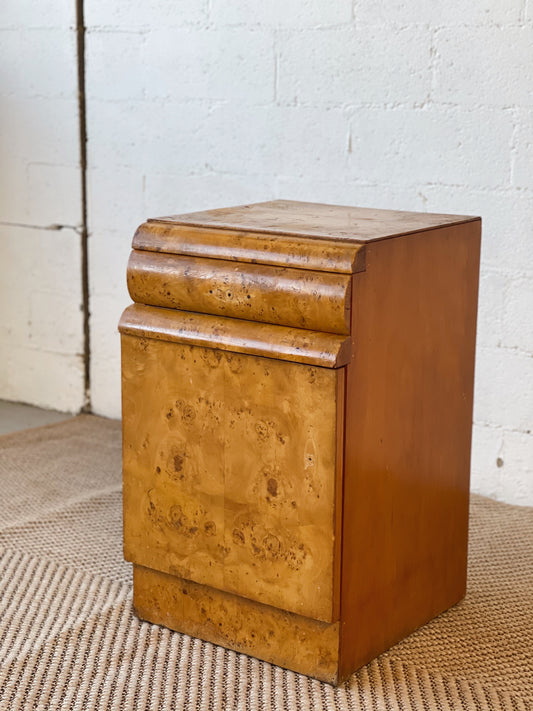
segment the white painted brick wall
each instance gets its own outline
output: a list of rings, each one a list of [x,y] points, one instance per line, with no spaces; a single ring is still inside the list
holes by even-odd
[[[386,24],[372,25],[350,25],[343,27],[283,32],[278,36],[279,58],[278,96],[280,103],[291,104],[313,104],[322,106],[343,105],[354,103],[403,103],[407,95],[413,103],[422,103],[427,98],[431,84],[431,35],[427,27],[417,26],[401,27],[392,32]]]
[[[437,29],[434,36],[435,66],[435,84],[432,96],[436,102],[459,104],[463,106],[477,106],[481,104],[486,106],[505,107],[533,106],[533,98],[530,75],[533,58],[533,27],[519,22],[516,26],[463,26]]]
[[[86,0],[88,24],[88,58],[91,262],[93,329],[93,403],[98,412],[119,416],[119,352],[117,335],[109,335],[122,308],[128,303],[124,277],[128,245],[136,225],[143,217],[281,197],[382,207],[482,215],[484,233],[480,298],[472,488],[508,501],[533,503],[533,302],[533,187],[531,181],[533,165],[533,15],[525,0],[432,3],[421,0],[392,0],[386,4],[362,0],[267,2],[224,0],[109,4],[101,0]]]
[[[80,271],[81,261],[79,227],[81,221],[75,23],[75,6],[73,0],[3,0],[0,17],[0,397],[68,411],[77,411],[83,404],[82,324]]]

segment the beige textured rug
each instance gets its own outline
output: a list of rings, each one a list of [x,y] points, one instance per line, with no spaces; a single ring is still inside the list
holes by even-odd
[[[525,711],[533,708],[533,509],[509,506],[476,496],[472,499],[469,586],[466,599],[361,670],[339,689],[136,619],[132,614],[130,572],[121,552],[120,424],[91,416],[81,416],[67,422],[0,438],[0,709],[173,709],[254,710],[281,709],[347,710],[482,709]]]

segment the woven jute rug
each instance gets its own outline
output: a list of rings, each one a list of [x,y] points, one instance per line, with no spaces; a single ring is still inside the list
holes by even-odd
[[[92,416],[82,416],[66,422],[0,438],[0,709],[173,709],[255,710],[280,709],[350,710],[483,709],[525,711],[533,708],[533,509],[506,505],[479,497],[472,498],[468,595],[465,600],[369,664],[338,689],[291,672],[136,619],[132,612],[130,566],[122,561],[120,424]]]

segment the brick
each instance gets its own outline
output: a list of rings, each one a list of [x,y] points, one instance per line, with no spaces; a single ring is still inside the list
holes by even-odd
[[[506,347],[522,349],[533,356],[533,275],[529,277],[516,277],[511,280],[505,295],[505,306],[503,322],[503,343]],[[533,406],[532,408],[532,422],[533,420]]]
[[[532,189],[532,184],[531,178],[533,170],[533,109],[524,110],[517,111],[517,129],[515,137],[514,153],[513,158],[513,177],[512,184],[520,188]],[[530,206],[532,198],[530,195]]]
[[[83,371],[83,362],[81,356],[52,353],[38,349],[17,347],[9,350],[6,364],[9,382],[9,399],[67,412],[78,412],[82,406],[84,398]]]
[[[91,311],[94,317],[94,312],[96,300],[102,297],[114,299],[117,294],[121,294],[123,299],[127,300],[126,269],[127,262],[130,254],[132,238],[139,221],[132,227],[121,231],[99,230],[92,234],[89,241],[89,262],[91,266],[89,277],[90,284]]]
[[[509,431],[504,432],[504,446],[502,456],[503,464],[501,469],[502,477],[502,485],[501,499],[515,504],[532,506],[533,498],[533,436],[531,432],[526,433]]]
[[[111,179],[115,167],[133,167],[140,172],[146,161],[149,150],[146,144],[146,135],[153,123],[158,122],[158,115],[155,106],[150,114],[145,104],[137,102],[116,102],[100,101],[93,99],[87,106],[87,125],[88,135],[95,137],[88,142],[87,149],[88,162],[89,168],[105,168],[110,174]]]
[[[352,181],[347,182],[342,171],[336,175],[333,171],[327,181],[319,180],[315,175],[294,177],[279,176],[276,180],[277,188],[277,194],[287,199],[322,202],[333,204],[339,204],[388,209],[395,209],[413,211],[425,211],[424,201],[416,188],[407,185],[365,184],[361,182]]]
[[[243,2],[239,0],[212,0],[210,18],[216,25],[233,24],[239,24],[281,27],[292,27],[297,29],[310,27],[336,25],[350,22],[352,15],[352,0],[337,0],[333,2],[326,3],[321,0],[294,0],[289,3],[279,0],[271,0],[265,3]]]
[[[384,111],[378,108],[364,108],[353,109],[351,123],[351,152],[348,158],[348,171],[351,179],[363,179],[368,182],[423,185],[423,183],[478,187],[496,187],[509,184],[510,174],[509,145],[513,130],[512,117],[507,113],[490,109],[467,111],[456,109],[441,110],[437,108],[415,109],[400,108]],[[455,190],[460,195],[462,187]]]
[[[260,176],[214,174],[181,176],[171,174],[149,173],[146,177],[145,196],[146,204],[150,206],[150,216],[160,216],[190,212],[238,204],[264,201],[275,198],[278,193],[275,188],[276,179]]]
[[[56,164],[67,166],[77,166],[79,162],[79,129],[77,100],[69,99],[33,98],[22,98],[4,97],[2,101],[2,109],[0,113],[0,154],[4,163],[14,158],[27,162]]]
[[[0,220],[4,222],[21,223],[28,223],[28,179],[26,162],[15,157],[10,157],[9,161],[6,161],[10,169],[0,170]]]
[[[524,80],[529,74],[533,61],[533,27],[478,27],[439,29],[435,39],[435,87],[431,96],[437,102],[451,102],[463,105],[508,107],[514,104],[533,106],[533,94],[529,81]]]
[[[531,260],[531,246],[533,242],[533,221],[531,217],[533,206],[532,196],[511,190],[504,191],[500,190],[481,191],[466,187],[452,187],[433,185],[422,188],[427,200],[427,211],[478,215],[482,217],[482,242],[481,257],[483,265],[505,270],[510,272],[515,270],[521,272],[525,270],[533,271]]]
[[[91,170],[95,168],[109,173],[109,182],[114,179],[110,166],[135,172],[140,176],[148,172],[164,172],[180,174],[188,174],[205,170],[212,153],[208,145],[205,128],[208,117],[208,107],[202,103],[179,103],[168,101],[156,102],[110,102],[93,100],[88,111],[88,132],[100,138],[88,144],[88,163]]]
[[[31,224],[46,226],[54,224],[59,224],[80,227],[82,221],[81,208],[81,176],[79,167],[29,163],[27,167],[28,176],[27,209],[26,220]]]
[[[91,364],[91,381],[92,405],[94,413],[116,418],[120,417],[120,340],[117,326],[121,314],[124,308],[130,303],[130,298],[121,292],[114,295],[93,296],[92,303],[91,334],[92,353]]]
[[[342,110],[327,110],[299,107],[239,107],[238,111],[232,105],[220,105],[211,111],[206,121],[205,133],[207,138],[207,164],[214,171],[257,175],[314,176],[323,179],[325,175],[338,175],[345,161],[345,149],[348,124]],[[219,140],[224,135],[224,141]]]
[[[154,30],[146,37],[145,56],[150,58],[144,65],[144,84],[147,97],[170,98],[174,100],[193,99],[236,100],[251,102],[268,102],[274,99],[274,58],[273,37],[270,32],[238,29],[214,30],[186,29]]]
[[[67,29],[30,29],[24,27],[19,29],[1,31],[0,58],[1,65],[9,67],[9,72],[3,72],[3,78],[0,87],[0,94],[5,96],[77,99],[77,74],[76,39],[74,31]]]
[[[80,266],[81,262],[80,239],[76,232],[66,229],[57,231],[8,226],[0,226],[0,265],[11,265],[8,269],[2,270],[2,278],[0,283],[5,290],[4,305],[13,299],[13,293],[17,294],[15,302],[23,313],[32,291],[38,289],[66,295],[81,304]]]
[[[2,0],[2,11],[0,17],[0,27],[7,28],[43,28],[56,27],[67,28],[76,26],[76,12],[75,3],[70,0],[40,0],[36,2],[32,0]]]
[[[106,165],[99,168],[89,168],[87,178],[89,213],[89,230],[94,237],[106,231],[115,231],[127,236],[132,235],[135,228],[147,217],[147,213],[144,202],[144,192],[143,165],[123,168],[115,164],[111,172]]]
[[[9,347],[76,355],[82,350],[82,328],[80,266],[81,260],[78,234],[68,230],[54,231],[3,226],[0,233],[0,265],[9,265],[8,269],[3,269],[0,281],[0,321],[2,337],[8,342]],[[25,400],[27,389],[20,391],[14,385],[10,385],[10,398],[30,402],[34,400]],[[47,406],[60,407],[49,400]],[[48,375],[43,367],[42,376],[47,379]],[[16,384],[22,382],[16,377]],[[61,389],[56,382],[57,390]]]
[[[37,289],[29,294],[30,301],[29,318],[29,332],[28,345],[39,350],[68,355],[80,354],[83,350],[83,319],[81,309],[81,303],[70,294],[40,291],[37,284]]]
[[[18,227],[10,225],[0,224],[0,265],[10,265],[11,268],[2,269],[2,279],[0,279],[0,289],[7,284],[11,286],[26,275],[32,280],[35,276],[34,271],[36,264],[36,254],[40,237],[41,230]],[[14,264],[20,265],[19,269],[13,269]]]
[[[88,101],[94,98],[100,100],[140,100],[144,97],[145,88],[143,82],[143,58],[142,47],[145,40],[145,36],[131,32],[108,32],[88,31],[86,37],[86,89]]]
[[[502,499],[502,471],[498,464],[502,457],[504,436],[503,429],[475,424],[473,428],[472,445],[471,478],[471,490],[476,493],[480,493],[498,499]]]
[[[283,103],[302,103],[342,105],[356,103],[424,102],[428,97],[431,86],[430,51],[430,36],[427,29],[413,27],[394,30],[383,26],[296,32],[287,35],[280,41],[279,88],[278,100]]]
[[[42,283],[46,276],[42,275],[39,282],[39,270],[42,270],[43,262],[40,261],[41,255],[41,242],[48,236],[45,230],[8,225],[1,225],[0,230],[0,264],[11,267],[2,270],[2,278],[0,284],[6,289],[5,293],[6,299],[10,298],[10,291],[18,284],[22,291],[22,296],[28,298],[30,289],[23,290],[22,285],[34,288],[36,283]],[[19,299],[21,307],[24,299]]]
[[[79,234],[70,228],[60,230],[38,230],[38,238],[34,246],[35,272],[35,286],[45,291],[50,291],[69,296],[76,304],[81,304],[81,239]]]
[[[472,491],[514,504],[523,505],[530,505],[533,500],[533,434],[517,432],[497,428],[475,425],[473,431],[471,486]]]
[[[32,252],[26,253],[27,246],[31,246],[21,240],[21,231],[1,226],[0,231],[0,265],[2,265],[0,283],[0,339],[5,341],[7,348],[26,343],[29,337],[29,295],[34,285],[34,262]]]
[[[120,360],[120,350],[118,324],[121,314],[126,307],[132,303],[124,287],[113,294],[107,293],[93,296],[91,303],[91,319],[90,323],[91,335],[91,348],[95,359],[106,360],[110,365]]]
[[[97,27],[113,28],[118,30],[145,29],[180,26],[191,23],[201,23],[207,21],[207,0],[160,0],[156,3],[147,2],[143,0],[130,0],[126,3],[110,3],[105,0],[91,0],[85,6],[85,20],[88,28]]]
[[[506,0],[502,2],[495,0],[478,0],[472,3],[465,3],[460,0],[450,0],[445,3],[428,2],[424,0],[390,0],[386,3],[376,3],[371,0],[358,0],[355,13],[356,22],[367,23],[393,23],[404,25],[412,23],[419,24],[427,24],[435,26],[456,26],[506,23],[519,22],[522,5],[521,0]]]
[[[477,352],[474,409],[474,421],[478,424],[486,424],[524,432],[531,428],[531,414],[533,410],[533,358],[513,349],[479,347]]]
[[[503,315],[504,297],[509,281],[508,277],[504,274],[488,270],[483,270],[480,275],[477,330],[477,343],[481,346],[497,347],[502,344],[503,330]]]
[[[91,401],[93,413],[116,419],[121,418],[121,392],[120,367],[119,350],[111,360],[103,359],[94,356],[91,362]]]

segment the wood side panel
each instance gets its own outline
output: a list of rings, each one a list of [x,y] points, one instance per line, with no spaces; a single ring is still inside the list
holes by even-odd
[[[245,232],[223,229],[217,229],[152,221],[140,225],[135,234],[132,245],[134,249],[218,259],[246,263],[253,263],[310,270],[349,274],[364,270],[364,246],[356,244],[344,244],[329,240],[318,240],[310,238]]]
[[[339,622],[329,624],[281,610],[202,585],[135,565],[134,570],[134,607],[137,615],[141,618],[228,648],[333,684],[337,683]]]
[[[344,677],[463,597],[466,583],[470,456],[480,236],[479,221],[367,245],[367,271],[354,276],[352,323],[355,348],[347,372],[347,394],[341,604],[340,679]]]
[[[340,371],[122,335],[124,522],[124,552],[129,561],[317,619],[332,621],[338,607],[338,585],[334,584],[336,539],[337,394]]]
[[[286,327],[202,314],[153,307],[134,303],[123,312],[119,325],[119,331],[124,334],[190,345],[205,346],[221,350],[261,356],[330,368],[338,368],[350,361],[351,341],[349,337],[333,334]]]
[[[133,301],[150,305],[211,314],[331,333],[349,334],[351,276],[253,264],[237,264],[233,262],[134,250],[131,254],[127,272],[128,289]]]

